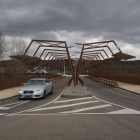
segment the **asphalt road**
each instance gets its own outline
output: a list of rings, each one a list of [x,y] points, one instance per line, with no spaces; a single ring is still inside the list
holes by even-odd
[[[106,101],[107,101],[120,105],[130,108],[135,109],[140,111],[140,96],[123,90],[118,88],[112,87],[100,82],[97,82],[91,79],[87,78],[83,77],[85,78],[80,78],[85,82],[86,86],[94,96],[95,96]]]
[[[69,78],[64,78],[54,83],[54,94],[50,95],[49,94],[45,100],[18,100],[17,98],[6,101],[0,102],[0,115],[0,140],[63,140],[107,140],[130,140],[134,139],[136,140],[140,140],[140,96],[134,95],[124,91],[106,85],[92,80],[87,78],[82,78],[86,84],[86,86],[89,90],[93,97],[88,97],[75,99],[71,98],[65,98],[59,97],[65,86]]]

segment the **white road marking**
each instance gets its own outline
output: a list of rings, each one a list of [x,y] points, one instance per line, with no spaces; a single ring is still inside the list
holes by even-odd
[[[59,101],[53,102],[56,103],[60,103],[72,101],[81,100],[87,99],[91,99],[93,97],[88,97],[84,98],[81,98],[68,100]]]
[[[7,110],[15,107],[28,102],[31,100],[28,101],[20,102],[9,104],[4,105],[0,106],[0,110]],[[11,105],[14,104],[14,106],[8,107],[4,107],[10,105]],[[16,104],[16,105],[15,106],[15,104]]]
[[[45,114],[19,114],[7,115],[3,114],[1,115],[10,116],[38,116],[36,115],[40,116],[44,116],[53,115],[53,116],[56,115],[126,115],[124,113],[120,114],[116,114],[110,113],[111,114],[105,113],[71,113],[73,114],[67,113],[45,113],[47,114],[43,113]],[[136,114],[130,114],[132,115],[140,115],[139,113],[134,113]],[[129,116],[129,113],[127,113],[128,114]]]
[[[10,108],[8,107],[1,107],[0,105],[0,110],[8,110]]]
[[[100,101],[95,100],[97,101],[92,101],[79,103],[66,105],[59,106],[49,107],[45,108],[41,108],[29,111],[27,112],[38,111],[47,110],[59,108],[63,108],[73,106],[79,105],[93,103],[98,102]]]
[[[14,106],[10,107],[10,109],[14,107],[18,106],[25,103],[26,103],[30,101],[27,101],[20,103]]]
[[[109,104],[123,108],[127,109],[126,108],[126,107],[116,104],[103,100],[100,99],[94,96],[88,91],[91,95],[92,97],[98,100]]]
[[[28,112],[37,111],[50,109],[54,109],[59,107],[61,106],[57,106],[54,108],[55,107],[42,108],[40,107],[46,106],[52,103],[55,103],[68,102],[68,100],[62,101],[60,101],[54,102],[60,98],[60,97],[63,93],[65,89],[64,89],[60,95],[60,96],[59,96],[54,100],[48,103],[34,108],[19,112],[11,114],[7,114],[4,116],[9,116],[24,115],[76,115],[81,114],[86,115],[90,114],[88,115],[92,114],[90,115],[95,114],[99,114],[97,115],[102,114],[110,115],[115,114],[140,114],[140,111],[135,110],[121,106],[117,104],[112,103],[104,100],[102,100],[94,96],[89,92],[89,93],[93,96],[89,98],[93,98],[97,100],[96,102],[100,102],[101,101],[108,104],[104,105],[96,106],[92,107],[79,109],[70,111],[55,113],[50,113],[34,114],[17,114],[19,113]],[[110,112],[102,113],[82,113],[82,111],[91,110],[91,108],[93,109],[97,109],[97,107],[102,108],[106,106],[106,107],[113,106],[111,105],[120,107],[123,109],[119,110]],[[75,99],[71,99],[71,101],[77,100]],[[78,98],[78,100],[82,99],[83,98]],[[76,106],[73,104],[72,104],[72,105]],[[69,113],[72,112],[72,114]],[[65,106],[67,106],[66,104]]]
[[[32,116],[43,115],[41,116],[46,115],[68,115],[70,114],[66,114],[54,113],[47,113],[45,114],[19,114],[7,115],[4,116],[24,116],[28,115],[29,116],[34,115]]]
[[[3,107],[15,104],[19,104],[20,103],[25,102],[27,101],[23,101],[21,102],[17,102],[9,104],[1,105]]]
[[[105,104],[107,105],[103,105],[91,107],[79,109],[70,111],[62,112],[58,112],[61,113],[72,113],[85,111],[90,110],[101,108],[113,106],[109,104]]]
[[[116,111],[109,112],[106,114],[140,114],[140,111],[135,110],[127,108],[128,109],[124,109]]]
[[[82,115],[125,115],[125,113],[121,112],[123,113],[117,114],[109,113],[111,114],[105,113],[74,113],[72,114],[79,115],[77,114]],[[139,113],[131,114],[131,113],[127,113],[127,115],[132,114],[130,115],[140,115]]]
[[[58,97],[52,101],[48,103],[34,108],[22,111],[19,112],[6,115],[7,116],[17,115],[19,113],[27,112],[41,107],[48,105],[54,102],[58,99],[60,98],[64,91],[65,91],[66,87],[64,89]]]
[[[8,113],[0,113],[0,116],[7,114]]]

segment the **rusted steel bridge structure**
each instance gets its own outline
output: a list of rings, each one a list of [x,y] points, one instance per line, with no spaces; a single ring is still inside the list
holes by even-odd
[[[134,56],[123,53],[114,40],[98,42],[82,44],[82,49],[80,53],[80,57],[77,66],[76,70],[76,74],[74,74],[74,70],[72,62],[67,45],[65,41],[59,41],[41,40],[32,40],[23,55],[9,56],[13,58],[17,59],[25,63],[34,63],[39,66],[47,66],[59,69],[63,69],[65,65],[69,66],[70,67],[72,78],[68,81],[67,85],[70,86],[70,85],[73,80],[74,86],[79,83],[77,82],[80,81],[81,85],[85,85],[81,78],[79,76],[81,68],[84,65],[87,70],[89,70],[93,68],[105,66],[110,65],[118,65],[119,60],[126,60],[131,59],[136,57]],[[117,52],[115,54],[113,49],[108,45],[111,43],[117,48]],[[33,48],[32,46],[33,42],[37,44],[37,48]],[[35,52],[31,55],[27,54],[31,54],[31,52]]]
[[[84,65],[86,67],[87,71],[93,68],[105,66],[112,64],[114,65],[118,65],[118,62],[121,60],[126,60],[131,59],[136,57],[134,56],[123,53],[114,40],[112,40],[108,41],[96,42],[92,43],[80,44],[78,45],[82,45],[82,51],[78,53],[81,53],[80,56],[76,71],[76,84],[78,84],[80,71],[81,67],[82,66]],[[114,53],[112,49],[109,46],[110,43],[114,44],[117,50],[117,53]],[[111,55],[108,55],[108,53],[109,51]],[[106,48],[107,50],[104,49]]]
[[[72,81],[72,79],[75,86],[75,78],[74,71],[70,56],[67,45],[65,41],[59,41],[41,40],[32,40],[29,45],[25,51],[23,55],[10,56],[8,57],[14,58],[21,61],[25,63],[34,63],[39,66],[47,66],[59,69],[63,69],[65,65],[68,65],[70,68],[72,77],[70,81]],[[37,43],[37,49],[33,48],[32,45],[33,43]],[[33,52],[33,51],[35,52],[31,55],[28,55],[28,54]],[[39,54],[39,56],[38,57],[35,55]],[[70,82],[68,82],[68,85],[70,85]]]

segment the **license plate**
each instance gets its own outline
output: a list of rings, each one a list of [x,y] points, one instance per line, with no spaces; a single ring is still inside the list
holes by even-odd
[[[24,95],[33,95],[30,93],[24,93]]]

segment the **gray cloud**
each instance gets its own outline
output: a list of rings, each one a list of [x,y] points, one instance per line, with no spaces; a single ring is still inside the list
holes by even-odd
[[[139,19],[140,11],[140,0],[46,0],[40,0],[42,1],[34,0],[26,0],[22,1],[16,0],[0,0],[0,29],[4,35],[11,36],[18,36],[33,39],[60,40],[59,39],[63,40],[64,39],[72,45],[76,42],[84,42],[89,39],[94,38],[102,37],[103,40],[108,40],[113,39],[119,42],[129,43],[137,47],[139,43],[140,37],[140,17]],[[66,37],[68,34],[69,38]]]

